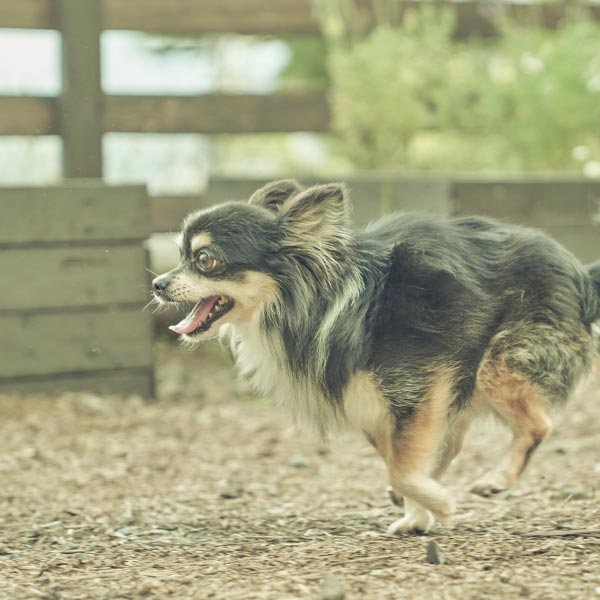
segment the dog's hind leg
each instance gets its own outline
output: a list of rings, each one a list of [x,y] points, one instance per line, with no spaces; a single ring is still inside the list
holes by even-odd
[[[540,390],[519,373],[498,374],[484,383],[485,397],[492,409],[511,429],[513,437],[509,448],[498,467],[478,480],[471,489],[472,492],[484,496],[489,496],[507,489],[513,485],[525,468],[534,451],[549,434],[552,426],[547,410],[548,402]]]
[[[543,323],[521,323],[498,333],[492,341],[481,364],[477,377],[476,391],[489,406],[512,430],[513,438],[508,450],[501,463],[496,469],[475,483],[471,491],[486,496],[508,489],[520,476],[535,450],[550,433],[552,425],[548,412],[551,403],[564,403],[591,371],[593,352],[593,341],[589,331],[579,323],[564,322],[558,327]]]

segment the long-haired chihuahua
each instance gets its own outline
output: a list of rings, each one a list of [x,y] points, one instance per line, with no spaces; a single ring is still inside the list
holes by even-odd
[[[499,465],[475,484],[473,491],[486,496],[508,489],[520,475],[535,449],[550,432],[549,405],[564,402],[592,370],[597,341],[595,322],[600,321],[600,262],[585,268],[562,246],[537,230],[501,224],[480,217],[444,219],[421,215],[395,214],[381,219],[358,231],[352,229],[345,189],[337,183],[303,188],[291,180],[273,182],[254,193],[247,203],[230,202],[190,214],[183,223],[180,265],[153,280],[154,294],[160,302],[194,304],[186,318],[170,329],[192,344],[217,335],[228,342],[238,367],[258,391],[279,401],[299,420],[308,421],[324,432],[341,425],[361,431],[387,464],[392,501],[404,500],[405,516],[391,524],[389,533],[427,532],[437,520],[446,523],[453,510],[453,500],[438,480],[459,450],[473,416],[492,411],[512,429],[513,439]]]

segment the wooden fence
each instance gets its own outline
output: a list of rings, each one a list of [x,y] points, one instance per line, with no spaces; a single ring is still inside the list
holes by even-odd
[[[142,243],[151,233],[148,200],[143,186],[106,187],[99,182],[82,181],[49,188],[0,188],[0,268],[5,284],[0,299],[0,327],[3,351],[0,363],[0,392],[60,392],[64,390],[92,390],[98,392],[137,393],[148,397],[154,391],[151,346],[152,323],[150,315],[141,310],[148,298],[147,257]]]
[[[0,28],[58,29],[62,37],[62,94],[56,98],[0,96],[0,135],[60,135],[64,142],[64,177],[102,177],[102,137],[105,132],[176,133],[238,133],[312,131],[328,131],[330,120],[326,91],[289,94],[278,92],[266,95],[238,95],[216,94],[193,96],[123,96],[102,94],[100,80],[101,64],[100,35],[103,30],[115,29],[186,35],[234,32],[248,34],[286,35],[290,34],[317,35],[320,30],[308,0],[80,0],[0,0]],[[425,5],[456,11],[456,36],[483,36],[496,34],[495,20],[498,15],[509,13],[521,20],[554,27],[571,8],[559,4],[464,1],[455,2],[404,0],[399,3],[399,20],[410,10],[419,10]],[[361,18],[367,26],[374,20],[371,0],[356,0]],[[600,19],[600,5],[593,4],[586,8],[591,18]]]
[[[444,216],[484,215],[510,223],[542,228],[572,251],[581,261],[588,262],[600,259],[600,181],[577,178],[549,177],[500,179],[478,177],[462,178],[428,177],[411,178],[380,174],[350,176],[345,179],[353,205],[354,222],[359,226],[392,211],[419,211]],[[183,218],[190,212],[229,200],[247,200],[256,189],[268,181],[263,179],[213,177],[204,196],[184,196],[153,200],[153,231],[178,231]],[[306,185],[318,183],[317,179],[301,178],[301,182]]]

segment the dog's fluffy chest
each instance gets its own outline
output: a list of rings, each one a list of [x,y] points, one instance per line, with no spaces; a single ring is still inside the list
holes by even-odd
[[[283,343],[278,333],[268,334],[262,331],[257,323],[251,323],[249,327],[242,329],[233,327],[229,333],[231,346],[239,373],[249,381],[257,392],[273,400],[293,416],[295,421],[318,426],[319,428],[326,429],[339,420],[336,408],[326,397],[309,375],[296,374],[285,364]]]
[[[292,415],[296,422],[309,425],[323,431],[343,426],[368,433],[373,430],[384,416],[385,411],[372,375],[363,371],[355,373],[350,379],[339,401],[329,398],[310,377],[294,373],[284,363],[284,351],[281,338],[276,334],[267,335],[257,326],[241,330],[233,328],[229,333],[231,346],[234,354],[236,365],[241,375],[248,379],[257,392],[271,399]]]

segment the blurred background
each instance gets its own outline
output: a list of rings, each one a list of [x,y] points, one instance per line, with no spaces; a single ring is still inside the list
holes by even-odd
[[[481,214],[546,229],[586,262],[599,257],[600,189],[600,4],[576,2],[523,2],[374,0],[109,0],[0,0],[0,198],[4,213],[4,269],[19,271],[40,243],[63,245],[62,251],[38,253],[39,281],[67,279],[73,291],[49,300],[43,287],[22,292],[37,300],[4,299],[0,311],[75,310],[126,304],[131,311],[140,309],[148,298],[147,282],[139,277],[144,268],[160,273],[176,264],[178,251],[170,235],[188,212],[223,200],[244,199],[268,179],[294,176],[305,182],[344,179],[350,187],[357,225],[395,209],[425,210],[443,215]],[[89,247],[102,251],[107,244],[131,248],[103,263]],[[130,293],[118,301],[106,291],[119,271],[119,290],[130,284]],[[149,345],[155,322],[140,326],[141,345]],[[39,233],[50,222],[63,231],[47,238]],[[80,246],[94,256],[64,254],[65,243],[73,254]],[[113,359],[101,368],[133,367]],[[15,234],[15,218],[24,219],[22,233]],[[22,324],[14,326],[15,344],[22,336]],[[97,362],[108,353],[87,351]],[[28,375],[8,369],[5,378]],[[76,361],[67,372],[80,373]],[[31,363],[31,348],[22,360]]]
[[[525,173],[545,171],[600,178],[599,114],[600,110],[600,4],[524,2],[430,2],[387,0],[174,1],[140,0],[123,5],[117,2],[27,0],[17,3],[3,1],[0,10],[0,53],[1,135],[2,183],[49,183],[61,179],[64,138],[47,99],[61,96],[73,56],[61,56],[61,29],[74,28],[82,34],[64,49],[78,56],[80,43],[86,45],[88,92],[77,100],[94,103],[102,134],[103,176],[107,183],[144,182],[152,193],[202,192],[211,175],[272,177],[283,174],[339,176],[366,169],[412,172]],[[62,19],[61,10],[78,12]]]

